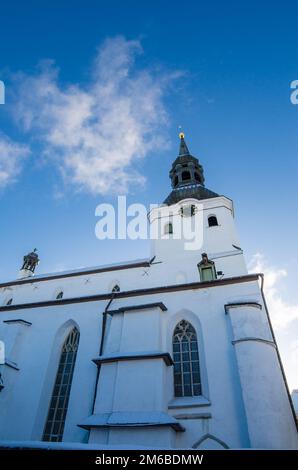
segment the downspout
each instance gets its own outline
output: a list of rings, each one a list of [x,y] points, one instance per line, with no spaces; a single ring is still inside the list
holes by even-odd
[[[271,321],[268,308],[265,297],[263,288],[264,286],[264,274],[260,273],[258,275],[261,279],[261,291],[266,313],[270,329],[276,348],[277,355],[281,370],[286,389],[287,394],[289,399],[290,405],[294,419],[295,424],[297,432],[298,432],[298,424],[296,416],[296,414],[293,403],[288,386],[288,385],[285,372],[283,366],[277,343],[276,340]]]
[[[102,318],[101,340],[100,343],[99,356],[101,356],[103,352],[104,340],[105,340],[106,324],[107,320],[108,310],[115,297],[119,291],[118,285],[114,286],[112,290],[111,297],[103,313]],[[94,411],[96,398],[98,386],[101,364],[98,364],[97,369],[96,381],[95,386],[93,399],[92,408],[91,414],[94,414]],[[156,257],[155,256],[150,259],[149,263],[149,267],[152,265]]]
[[[99,352],[99,356],[101,356],[103,352],[104,343],[106,330],[106,326],[107,320],[108,310],[115,297],[118,291],[114,290],[113,289],[111,296],[111,297],[103,313],[102,318],[101,338]],[[101,366],[102,365],[98,364],[97,369],[96,379],[94,393],[92,406],[92,410],[91,414],[95,413],[94,412],[95,404],[97,393],[99,378]]]

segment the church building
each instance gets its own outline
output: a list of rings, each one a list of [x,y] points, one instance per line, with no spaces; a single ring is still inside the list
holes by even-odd
[[[0,284],[0,339],[5,343],[5,361],[0,367],[0,446],[59,446],[113,448],[117,447],[179,449],[298,449],[297,421],[263,292],[263,275],[248,273],[235,225],[233,201],[206,188],[203,169],[198,159],[191,154],[181,132],[179,153],[170,170],[171,191],[163,203],[148,213],[149,225],[158,236],[150,240],[150,255],[146,258],[121,263],[40,275],[35,272],[39,260],[36,250],[26,256],[18,278]],[[177,235],[181,228],[181,221],[199,228],[200,242],[198,247],[186,249],[187,238]]]

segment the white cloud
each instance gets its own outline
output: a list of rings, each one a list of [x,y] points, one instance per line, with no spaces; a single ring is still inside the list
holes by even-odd
[[[12,140],[2,133],[0,133],[0,188],[2,189],[12,183],[16,181],[17,177],[19,174],[23,165],[23,160],[29,155],[30,151],[28,146],[17,143]]]
[[[295,363],[296,367],[297,369],[298,361],[298,340],[291,342],[291,359],[294,365]],[[298,384],[298,374],[296,371],[296,380]]]
[[[283,280],[287,277],[287,271],[282,267],[276,267],[268,265],[263,255],[257,252],[253,257],[249,264],[249,272],[260,272],[264,273],[264,291],[271,319],[274,326],[278,328],[282,327],[283,328],[287,327],[293,321],[298,319],[298,303],[291,302],[284,298],[281,292]]]
[[[112,39],[108,39],[98,51],[92,66],[89,83],[84,87],[76,84],[61,87],[58,82],[59,72],[52,62],[48,61],[41,64],[38,72],[34,75],[18,74],[16,80],[18,90],[15,102],[14,115],[25,131],[29,132],[42,146],[43,155],[58,165],[66,181],[70,182],[80,189],[96,194],[105,194],[112,191],[125,192],[130,184],[144,184],[146,178],[137,171],[135,163],[150,153],[155,153],[166,143],[161,129],[166,127],[168,118],[163,101],[167,87],[180,73],[156,73],[148,68],[138,69],[135,64],[136,56],[143,52],[139,41],[129,41],[120,36]]]

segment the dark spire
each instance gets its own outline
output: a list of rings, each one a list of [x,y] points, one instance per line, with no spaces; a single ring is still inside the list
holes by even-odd
[[[185,137],[183,131],[179,135],[180,141],[179,154],[173,163],[169,174],[172,184],[173,190],[164,202],[169,205],[174,204],[183,199],[188,198],[194,198],[200,200],[219,196],[218,195],[204,187],[204,173],[203,168],[198,159],[190,154],[189,150],[185,141]]]
[[[179,152],[179,156],[183,156],[190,155],[187,145],[184,138],[184,134],[182,131],[179,135],[180,139],[180,145]]]

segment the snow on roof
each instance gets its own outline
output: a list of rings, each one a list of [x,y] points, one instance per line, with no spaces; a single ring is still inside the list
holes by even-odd
[[[84,274],[84,272],[86,272],[116,268],[122,266],[128,266],[136,264],[148,262],[151,261],[147,258],[143,258],[145,259],[141,259],[131,260],[126,262],[126,261],[122,263],[113,263],[105,265],[101,265],[89,267],[81,267],[70,270],[53,272],[54,273],[46,273],[38,275],[34,275],[33,279],[46,277],[53,276],[67,275],[70,274],[80,273]]]
[[[118,270],[141,267],[150,265],[153,259],[146,258],[142,259],[131,260],[126,262],[120,263],[115,263],[104,265],[89,267],[83,267],[70,270],[47,273],[25,277],[18,278],[13,280],[0,283],[0,287],[10,285],[14,285],[26,283],[32,283],[44,280],[47,280],[71,276],[78,276],[86,274],[93,274],[108,271]]]
[[[114,427],[129,426],[127,427],[136,426],[164,426],[166,425],[171,426],[180,430],[184,430],[176,419],[164,412],[154,411],[150,411],[146,412],[142,411],[134,411],[132,412],[118,412],[95,414],[89,416],[78,425],[81,427],[87,429],[91,427]]]

